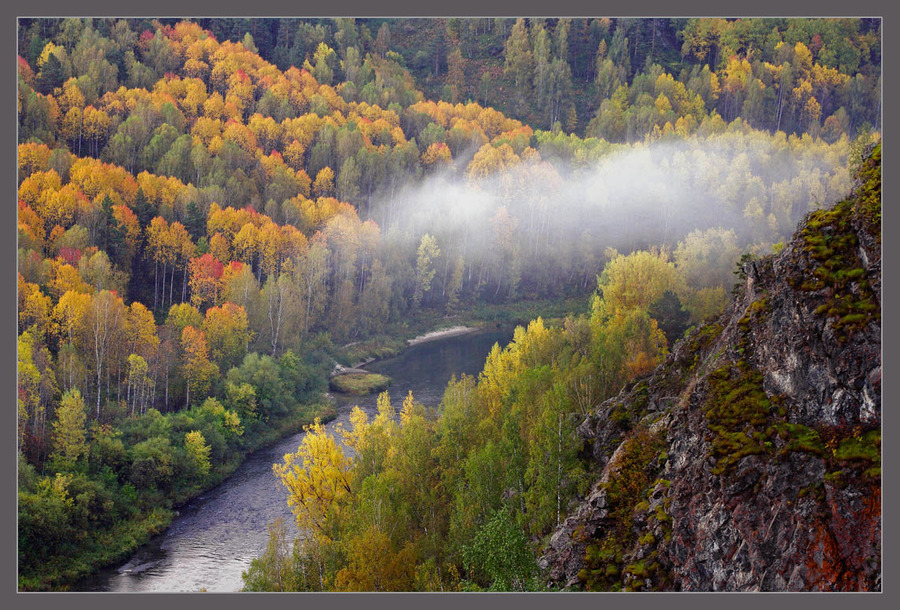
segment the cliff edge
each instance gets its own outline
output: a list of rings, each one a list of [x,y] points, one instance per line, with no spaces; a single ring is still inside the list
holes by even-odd
[[[860,170],[853,195],[829,209],[810,213],[781,252],[763,259],[743,259],[732,305],[716,322],[697,329],[677,344],[665,363],[600,406],[580,427],[598,481],[553,535],[540,563],[548,582],[562,588],[595,590],[774,591],[868,591],[881,589],[881,144],[872,150]]]

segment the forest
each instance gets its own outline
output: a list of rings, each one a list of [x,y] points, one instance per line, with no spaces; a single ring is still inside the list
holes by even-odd
[[[711,319],[725,308],[740,257],[776,252],[808,213],[847,196],[864,151],[881,131],[881,22],[873,19],[41,19],[18,22],[18,350],[18,589],[66,589],[100,566],[121,559],[169,523],[178,505],[227,477],[247,453],[308,424],[307,441],[275,471],[290,492],[299,526],[312,534],[293,549],[275,524],[270,548],[247,572],[249,590],[500,590],[541,588],[533,554],[590,480],[572,438],[579,417],[658,364],[689,327]],[[495,346],[479,376],[453,380],[439,406],[381,399],[377,418],[356,411],[340,439],[353,458],[320,425],[335,412],[321,397],[340,348],[399,338],[483,311],[572,298],[587,304],[582,310],[521,326],[509,346]]]

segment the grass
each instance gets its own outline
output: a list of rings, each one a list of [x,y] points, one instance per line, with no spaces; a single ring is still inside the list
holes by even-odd
[[[334,391],[346,394],[359,395],[366,395],[382,391],[388,388],[392,382],[390,378],[383,375],[371,373],[349,373],[333,377],[330,382],[330,388]]]

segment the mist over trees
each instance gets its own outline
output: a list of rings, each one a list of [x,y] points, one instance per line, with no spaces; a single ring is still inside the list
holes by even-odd
[[[569,321],[564,334],[574,359],[560,381],[570,401],[534,417],[533,457],[552,444],[551,419],[562,439],[565,413],[587,406],[659,360],[683,324],[702,321],[723,308],[735,263],[743,251],[765,252],[787,237],[805,213],[845,196],[851,185],[849,169],[880,128],[880,21],[850,19],[312,19],[20,19],[18,34],[18,447],[20,454],[20,560],[27,588],[47,588],[83,572],[63,565],[66,555],[101,548],[130,527],[138,538],[161,527],[174,504],[214,481],[287,421],[312,421],[334,347],[376,336],[409,317],[451,317],[473,303],[510,304],[525,299],[596,295],[588,318]],[[649,302],[611,307],[617,268],[667,277]],[[493,569],[478,549],[511,522],[499,512],[467,552],[485,580]],[[542,515],[527,533],[535,536],[554,511],[535,496],[528,506]],[[385,542],[374,532],[358,531],[375,549]],[[497,497],[492,496],[472,506],[495,510]]]

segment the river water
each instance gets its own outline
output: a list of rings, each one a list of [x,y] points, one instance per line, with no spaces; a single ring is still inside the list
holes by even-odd
[[[182,507],[180,513],[167,531],[155,537],[123,564],[103,570],[86,581],[79,589],[83,591],[145,592],[238,591],[243,585],[241,574],[264,551],[268,538],[268,524],[282,517],[291,540],[297,533],[293,516],[286,502],[287,493],[272,472],[272,464],[282,461],[284,454],[296,451],[304,433],[297,433],[253,454],[223,483]],[[495,342],[505,345],[511,338],[511,331],[484,331],[421,343],[411,347],[397,357],[371,363],[365,369],[392,377],[393,383],[389,390],[393,406],[399,410],[408,392],[412,391],[417,401],[430,406],[438,406],[450,377],[464,373],[475,375],[482,369],[486,356]],[[372,417],[376,412],[376,395],[361,397],[338,397],[338,417],[326,426],[332,431],[337,423],[348,425],[349,413],[354,405],[359,405]]]

